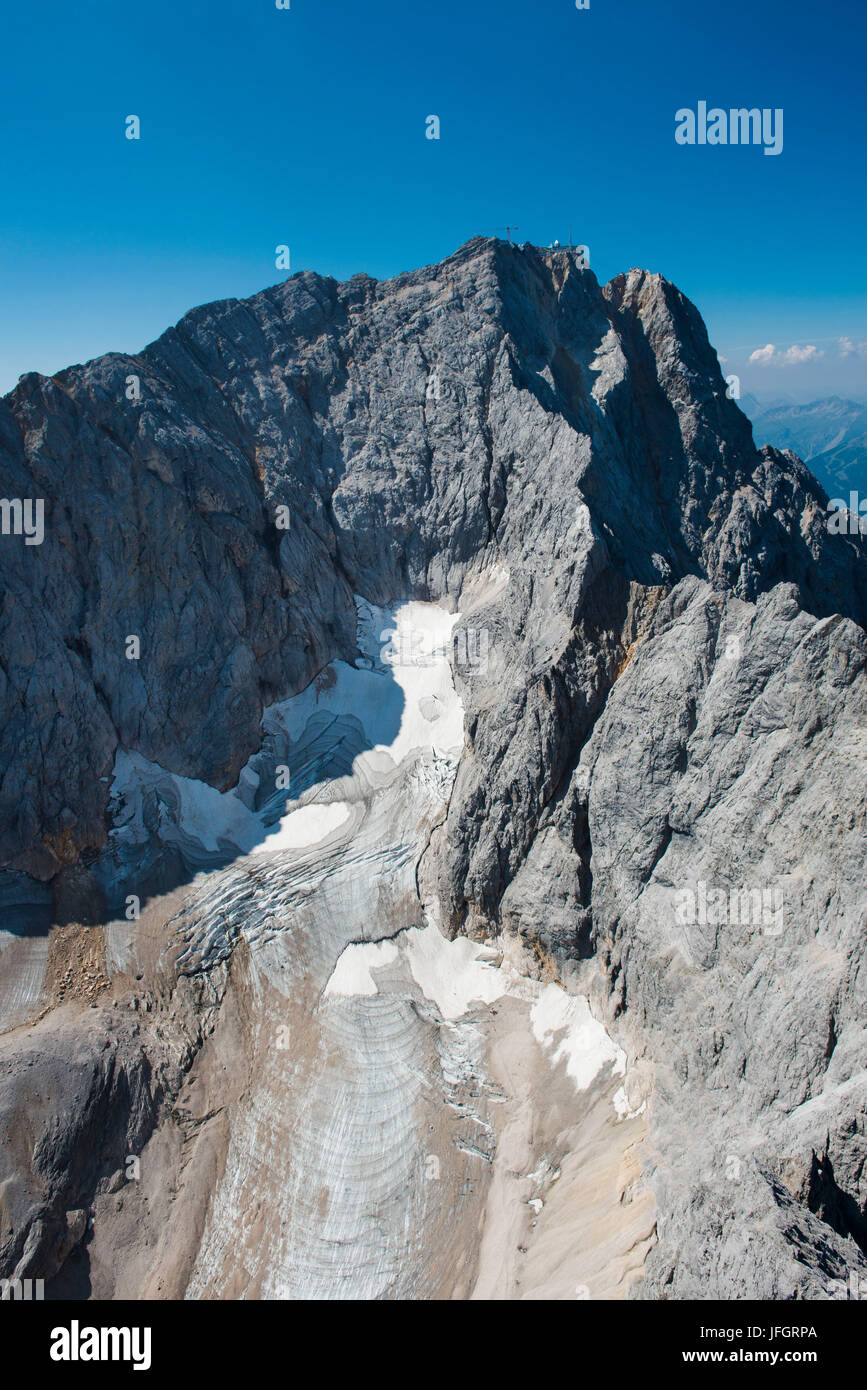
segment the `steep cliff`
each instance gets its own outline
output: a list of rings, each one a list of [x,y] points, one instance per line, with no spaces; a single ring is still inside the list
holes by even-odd
[[[136,358],[109,356],[45,379],[31,374],[0,405],[0,478],[6,496],[45,499],[44,543],[3,536],[0,623],[0,896],[6,927],[0,970],[0,1115],[4,1187],[0,1273],[56,1276],[63,1288],[138,1295],[491,1296],[833,1296],[853,1270],[867,1272],[864,989],[867,550],[864,539],[828,533],[826,495],[795,455],[755,447],[694,307],[662,277],[634,270],[603,287],[567,253],[476,239],[441,264],[381,283],[359,275],[343,285],[307,272],[251,298],[198,308]],[[32,1154],[13,1121],[38,1076]],[[143,1177],[124,1178],[127,1157],[140,1158]]]

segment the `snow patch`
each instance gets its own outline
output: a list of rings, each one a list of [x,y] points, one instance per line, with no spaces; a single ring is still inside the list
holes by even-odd
[[[317,844],[343,825],[350,818],[351,808],[347,802],[331,802],[327,803],[310,803],[292,811],[281,819],[279,826],[264,842],[256,847],[253,852],[257,854],[268,853],[288,849],[304,848]]]
[[[545,986],[519,975],[508,963],[493,964],[501,958],[488,947],[460,936],[451,942],[433,925],[407,930],[394,940],[388,963],[402,957],[409,975],[449,1024],[457,1022],[479,1005],[488,1005],[506,995],[524,1000],[530,1005],[529,1020],[533,1035],[550,1056],[552,1066],[564,1060],[568,1074],[579,1092],[588,1089],[602,1070],[609,1066],[618,1077],[626,1073],[626,1055],[610,1038],[603,1024],[593,1017],[586,996],[570,996],[556,983]],[[341,955],[324,995],[373,994],[378,990],[370,972],[385,961],[379,944],[350,945]],[[619,1116],[641,1113],[620,1109],[626,1097],[622,1087],[614,1101]]]
[[[641,1105],[632,1109],[624,1087],[620,1087],[615,1094],[613,1098],[613,1103],[616,1111],[620,1119],[631,1119],[636,1117],[643,1113],[646,1109],[647,1103],[646,1099],[642,1100]]]
[[[555,983],[544,988],[531,1010],[531,1022],[535,1038],[546,1048],[553,1047],[556,1038],[560,1037],[552,1056],[553,1064],[565,1059],[568,1074],[579,1090],[587,1089],[601,1070],[610,1064],[617,1075],[625,1075],[626,1054],[613,1043],[602,1023],[594,1019],[585,996],[570,996]]]
[[[507,992],[508,985],[504,972],[479,959],[480,950],[478,945],[463,936],[449,942],[434,925],[423,928],[413,928],[406,932],[406,956],[412,976],[427,998],[434,1002],[445,1020],[454,1021],[467,1013],[472,1003],[490,1003]]]
[[[366,654],[361,668],[337,661],[298,695],[269,707],[263,716],[263,732],[287,748],[304,741],[313,720],[324,726],[318,736],[326,755],[330,738],[335,748],[354,738],[359,750],[351,762],[359,793],[382,784],[406,760],[419,753],[436,769],[436,789],[446,798],[463,742],[463,707],[453,681],[449,657],[452,631],[460,616],[432,603],[408,602],[385,609],[357,597],[359,648]],[[273,801],[267,823],[263,813],[252,810],[260,784],[256,753],[241,773],[236,787],[224,793],[199,780],[173,774],[136,752],[118,751],[110,790],[115,803],[113,838],[130,848],[149,844],[155,805],[161,841],[176,846],[199,868],[208,856],[306,850],[340,829],[350,817],[351,805],[344,800],[317,804],[315,791],[308,787],[302,805],[286,796],[285,812],[275,827]]]
[[[397,960],[399,952],[396,944],[390,940],[377,943],[352,943],[343,950],[323,993],[324,998],[337,997],[374,996],[378,991],[372,975],[374,969],[380,968]]]
[[[183,847],[194,845],[212,854],[231,848],[247,854],[261,838],[264,832],[260,821],[234,793],[221,793],[202,781],[171,773],[137,753],[119,750],[116,757],[110,794],[120,806],[115,816],[115,836],[124,843],[147,844],[151,835],[144,818],[146,796],[153,795],[159,808],[159,836],[165,842]]]

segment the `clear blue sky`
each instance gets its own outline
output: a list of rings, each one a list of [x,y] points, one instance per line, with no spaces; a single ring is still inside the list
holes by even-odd
[[[593,1],[586,12],[569,0],[297,0],[284,12],[271,0],[42,1],[7,9],[3,24],[0,390],[9,389],[24,370],[52,371],[110,349],[136,351],[198,302],[249,294],[285,276],[274,265],[274,247],[289,244],[293,270],[310,268],[342,278],[362,269],[379,278],[442,258],[474,234],[517,222],[519,239],[545,243],[569,233],[588,245],[600,280],[635,265],[662,272],[695,300],[745,391],[867,394],[867,294],[864,169],[866,8],[862,0]],[[683,147],[674,143],[675,110],[708,105],[784,108],[784,149],[776,158],[755,147]],[[132,113],[142,119],[141,141],[126,140],[123,121]],[[441,140],[425,139],[425,116],[440,116]],[[791,346],[814,349],[803,362],[780,360]],[[770,364],[747,359],[771,343]]]

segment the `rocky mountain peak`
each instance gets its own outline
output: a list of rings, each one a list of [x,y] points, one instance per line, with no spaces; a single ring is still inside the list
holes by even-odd
[[[444,1230],[462,1230],[479,1290],[508,1277],[476,1244],[492,1179],[508,1184],[493,1111],[499,1087],[518,1117],[524,1102],[498,1070],[513,1018],[534,1097],[556,1076],[555,1108],[534,1102],[526,1201],[554,1204],[551,1173],[571,1159],[563,1213],[588,1205],[582,1182],[591,1130],[612,1160],[601,1228],[618,1230],[624,1253],[598,1276],[607,1290],[641,1278],[652,1297],[748,1288],[756,1297],[799,1297],[864,1267],[864,1092],[854,1069],[863,1036],[863,836],[867,565],[864,537],[829,533],[826,495],[795,454],[755,446],[695,307],[664,277],[633,269],[602,286],[570,251],[474,238],[445,261],[380,282],[358,274],[343,284],[306,270],[249,298],[197,307],[136,356],[112,353],[48,378],[30,372],[0,404],[0,480],[5,498],[44,502],[43,541],[12,530],[0,539],[0,907],[16,939],[0,962],[0,1026],[39,1022],[32,1061],[43,1081],[45,1131],[63,1114],[67,1148],[78,1153],[108,1107],[114,1157],[156,1140],[174,1192],[173,1145],[225,1174],[177,1197],[185,1219],[162,1241],[174,1291],[224,1297],[234,1286],[222,1252],[240,1246],[260,1292],[468,1292],[442,1251]],[[98,1197],[121,1247],[129,1234],[113,1198],[115,1177],[84,1162],[55,1169],[5,1143],[12,1220],[0,1243],[2,1269],[61,1268],[81,1211]],[[357,1095],[358,1163],[349,1182],[328,1126]],[[305,1184],[282,1171],[265,1115],[304,1157]],[[447,1176],[440,1195],[418,1185],[428,1133]],[[268,1152],[266,1198],[246,1192],[247,1155]],[[127,1281],[136,1297],[157,1279],[144,1246]],[[718,1157],[733,1154],[745,1168],[739,1210]],[[268,1039],[288,1017],[300,1040],[288,1058]],[[126,1278],[106,1245],[101,1277],[110,1297]],[[382,1132],[399,1116],[393,1168],[382,1167]],[[0,1121],[17,1113],[17,1082],[0,1084]],[[101,1062],[105,1031],[118,1040],[117,1063]],[[314,1212],[300,1188],[336,1195]],[[763,1240],[738,1240],[744,1210]],[[109,990],[138,1020],[99,1004]],[[300,1076],[309,1107],[291,1112]]]

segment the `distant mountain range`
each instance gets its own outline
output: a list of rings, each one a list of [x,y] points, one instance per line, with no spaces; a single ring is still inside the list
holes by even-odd
[[[748,394],[739,403],[753,423],[757,445],[771,444],[780,449],[791,449],[803,459],[831,497],[848,495],[851,490],[867,495],[867,403],[833,396],[802,405],[783,400],[763,402]]]

